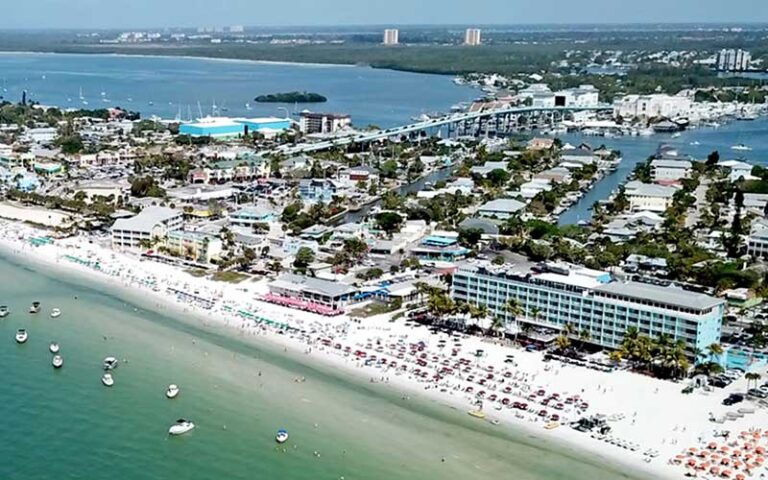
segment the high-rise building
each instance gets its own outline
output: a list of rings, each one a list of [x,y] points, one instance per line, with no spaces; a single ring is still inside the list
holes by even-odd
[[[614,279],[609,273],[571,265],[551,264],[521,264],[497,266],[487,262],[461,264],[454,274],[452,292],[454,300],[488,307],[492,314],[501,317],[505,322],[505,329],[511,333],[518,331],[521,323],[560,331],[569,325],[590,333],[591,343],[610,348],[619,347],[628,328],[635,327],[643,334],[653,337],[667,335],[674,340],[682,340],[691,351],[719,342],[725,306],[724,300],[677,287]],[[507,307],[511,299],[522,309],[518,315],[512,315]]]
[[[466,30],[464,44],[471,46],[476,46],[481,44],[481,29],[471,28]]]
[[[384,37],[383,41],[384,45],[395,45],[399,44],[399,29],[386,29],[384,32]]]
[[[717,70],[722,71],[745,71],[750,69],[751,57],[750,52],[739,49],[723,49],[718,53],[717,60]]]

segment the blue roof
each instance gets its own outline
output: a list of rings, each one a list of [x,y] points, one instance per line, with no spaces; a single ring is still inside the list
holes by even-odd
[[[459,241],[455,238],[453,238],[438,236],[429,236],[422,239],[422,244],[429,245],[443,246],[454,245]]]

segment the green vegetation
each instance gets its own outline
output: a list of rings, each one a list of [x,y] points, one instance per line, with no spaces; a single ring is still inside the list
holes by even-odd
[[[136,177],[131,178],[131,195],[140,198],[148,197],[165,198],[165,190],[158,185],[154,177],[148,176]]]
[[[254,100],[260,103],[322,103],[327,102],[327,98],[325,96],[315,93],[294,91],[294,92],[271,94],[257,96]]]
[[[210,278],[215,281],[237,284],[242,282],[250,278],[248,275],[241,273],[233,271],[217,271],[212,274]]]

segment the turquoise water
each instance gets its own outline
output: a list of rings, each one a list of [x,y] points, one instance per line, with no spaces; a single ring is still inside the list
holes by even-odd
[[[293,112],[296,105],[256,104],[253,100],[257,95],[290,91],[308,91],[320,93],[328,98],[328,103],[298,105],[298,110],[308,109],[316,111],[348,113],[356,125],[376,124],[385,128],[408,123],[411,117],[427,112],[446,111],[454,104],[477,97],[479,93],[471,88],[454,85],[450,76],[417,74],[364,67],[281,64],[267,64],[173,57],[126,57],[110,55],[89,55],[14,53],[0,55],[0,96],[10,101],[20,101],[23,90],[27,90],[30,99],[48,105],[76,108],[101,108],[117,106],[141,112],[144,117],[156,115],[166,118],[180,117],[185,120],[211,114],[214,102],[220,114],[226,116],[284,116],[285,112],[278,107],[286,107]],[[82,105],[80,91],[89,105]],[[246,103],[250,103],[251,110],[246,109]]]
[[[598,459],[468,418],[467,414],[418,399],[402,401],[400,393],[343,378],[343,373],[303,364],[289,355],[262,345],[253,345],[125,303],[103,287],[87,288],[77,279],[57,280],[0,258],[0,303],[8,304],[14,313],[0,322],[0,479],[88,478],[151,479],[357,479],[430,479],[437,478],[546,480],[553,479],[586,480],[631,478]],[[101,360],[109,355],[128,360],[115,371],[116,386],[109,389],[100,384]],[[184,437],[167,437],[167,427],[181,416],[193,420],[198,428]],[[48,343],[57,340],[66,364],[57,372],[51,367]],[[292,435],[284,451],[273,442],[276,429],[287,428]],[[178,383],[183,391],[176,400],[167,400],[163,394],[168,383]],[[23,346],[14,343],[14,330],[24,327],[31,337]],[[43,312],[36,317],[25,313],[30,302],[43,301]],[[59,319],[51,319],[46,312],[55,305],[65,312]],[[296,376],[305,376],[306,383],[294,383]]]

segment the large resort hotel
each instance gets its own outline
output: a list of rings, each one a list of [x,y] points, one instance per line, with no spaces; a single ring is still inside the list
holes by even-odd
[[[455,300],[484,305],[506,321],[508,330],[515,318],[507,311],[508,300],[517,299],[522,312],[517,317],[517,321],[535,326],[562,330],[567,323],[590,333],[590,342],[608,348],[619,347],[628,328],[635,327],[643,334],[653,337],[665,334],[676,340],[683,340],[691,351],[719,342],[725,301],[704,294],[687,291],[675,286],[662,286],[633,281],[619,281],[606,272],[568,265],[524,263],[498,266],[485,262],[468,262],[459,266],[454,275],[452,295]]]

